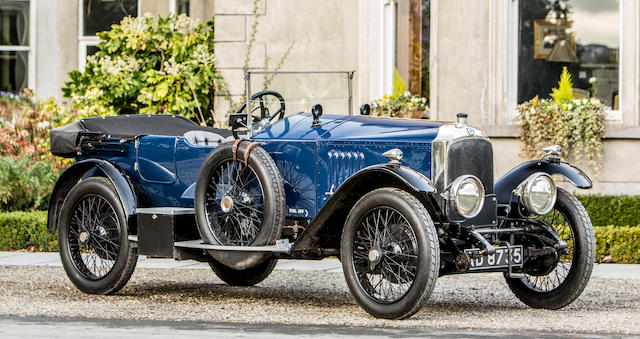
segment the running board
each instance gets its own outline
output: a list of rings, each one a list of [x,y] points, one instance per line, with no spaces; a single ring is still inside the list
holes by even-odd
[[[174,247],[187,248],[191,248],[208,250],[225,251],[252,252],[263,252],[284,253],[288,253],[293,245],[288,239],[277,240],[275,245],[267,246],[240,246],[218,245],[207,244],[203,240],[199,239],[197,240],[174,242]]]
[[[166,215],[195,215],[194,208],[170,207],[153,207],[149,208],[136,208],[136,213],[139,214]]]

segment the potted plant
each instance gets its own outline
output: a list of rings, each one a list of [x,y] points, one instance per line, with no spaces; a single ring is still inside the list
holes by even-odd
[[[518,105],[520,130],[523,143],[523,151],[528,158],[536,158],[541,156],[543,147],[554,144],[562,146],[564,156],[573,160],[586,163],[597,173],[601,167],[602,155],[602,141],[605,131],[605,119],[606,115],[604,105],[596,98],[573,99],[573,78],[564,66],[557,88],[553,88],[549,99],[541,99],[537,96],[528,101]]]
[[[395,70],[394,77],[394,89],[391,95],[386,94],[374,100],[372,104],[372,115],[381,116],[407,118],[414,118],[418,119],[422,118],[424,111],[428,108],[426,98],[419,96],[421,95],[412,94],[406,90],[406,85],[404,80],[399,74],[397,70]]]

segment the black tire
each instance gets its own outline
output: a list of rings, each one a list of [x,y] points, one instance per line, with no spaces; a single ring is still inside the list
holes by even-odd
[[[226,283],[232,286],[252,286],[261,282],[269,276],[275,267],[277,262],[277,258],[270,258],[253,267],[241,269],[236,269],[225,265],[214,259],[209,260],[209,265],[218,277]]]
[[[518,299],[532,308],[559,309],[570,304],[577,299],[587,285],[593,269],[595,254],[595,242],[592,223],[588,214],[583,206],[577,198],[563,189],[558,189],[557,200],[553,210],[547,216],[554,214],[561,216],[565,221],[561,224],[570,229],[562,232],[560,218],[554,226],[562,237],[567,235],[571,238],[562,239],[568,242],[567,254],[572,253],[570,268],[566,269],[566,260],[559,258],[549,270],[541,270],[540,274],[531,276],[527,275],[522,278],[505,278],[508,286]],[[556,278],[557,286],[542,283],[542,279],[548,278],[553,282]],[[564,280],[559,280],[564,274]],[[555,274],[557,269],[560,275]]]
[[[233,159],[232,142],[222,144],[212,151],[205,161],[199,172],[195,195],[195,212],[199,233],[207,243],[219,245],[248,246],[273,245],[281,234],[285,211],[285,197],[283,181],[273,160],[263,148],[256,146],[250,150],[246,167],[244,161],[244,153],[250,142],[243,141],[238,147],[236,160]],[[219,251],[210,251],[211,256],[225,265],[238,269],[252,267],[269,258],[269,253]],[[226,200],[228,210],[224,212],[223,205]]]
[[[439,272],[440,254],[437,234],[432,220],[427,210],[414,196],[402,190],[394,188],[381,188],[366,194],[355,204],[348,216],[342,233],[341,244],[341,260],[346,280],[352,295],[364,310],[375,317],[391,319],[404,319],[416,313],[432,293]],[[385,282],[388,288],[384,293],[376,287],[384,288]],[[398,286],[399,292],[394,296],[396,292],[392,285]],[[390,290],[393,298],[387,297]],[[398,274],[393,273],[397,267]]]
[[[137,263],[137,249],[130,245],[128,238],[127,220],[119,198],[112,184],[108,179],[101,177],[94,177],[82,181],[73,187],[67,196],[61,209],[58,237],[59,251],[62,263],[67,275],[75,286],[81,291],[88,294],[114,294],[126,285],[134,271]],[[99,262],[105,266],[98,266]]]

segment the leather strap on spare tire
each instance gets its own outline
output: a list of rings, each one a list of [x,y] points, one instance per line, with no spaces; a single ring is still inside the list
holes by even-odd
[[[285,211],[285,195],[283,181],[273,159],[258,143],[241,140],[221,144],[210,153],[202,165],[197,179],[194,206],[199,233],[205,242],[217,245],[240,246],[260,246],[273,245],[281,234]],[[246,268],[255,266],[270,257],[270,253],[225,251],[208,251],[212,257],[225,265],[235,268]]]

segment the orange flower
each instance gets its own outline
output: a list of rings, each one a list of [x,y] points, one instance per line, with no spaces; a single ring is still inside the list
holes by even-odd
[[[539,98],[538,98],[537,94],[532,100],[532,107],[536,107],[538,103]]]

